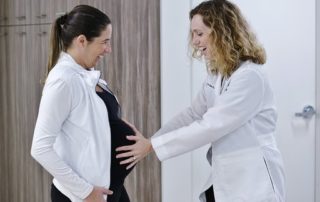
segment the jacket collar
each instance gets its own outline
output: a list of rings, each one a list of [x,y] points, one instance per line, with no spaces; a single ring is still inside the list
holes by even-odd
[[[65,52],[61,52],[59,60],[59,62],[71,64],[67,66],[71,68],[74,70],[82,76],[82,77],[89,86],[94,87],[96,86],[99,80],[101,74],[100,71],[96,70],[93,68],[92,68],[89,70],[87,70],[76,62],[72,57],[72,56]]]

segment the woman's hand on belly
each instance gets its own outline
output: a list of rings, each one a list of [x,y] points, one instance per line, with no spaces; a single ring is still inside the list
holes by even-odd
[[[104,195],[112,195],[113,193],[112,191],[102,187],[94,187],[92,191],[89,195],[89,196],[84,199],[84,202],[105,202]]]
[[[121,164],[130,164],[125,168],[129,169],[137,163],[146,156],[153,150],[152,147],[151,141],[143,136],[140,131],[137,130],[134,125],[124,120],[134,131],[135,132],[135,136],[128,136],[126,137],[128,140],[135,141],[135,144],[123,146],[116,148],[116,152],[118,152],[116,158],[126,158],[119,163]]]

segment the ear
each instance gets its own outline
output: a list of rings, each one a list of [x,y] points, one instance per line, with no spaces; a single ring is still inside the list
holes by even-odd
[[[87,46],[88,42],[85,36],[84,35],[80,35],[76,37],[76,43],[78,47],[82,47],[83,48]]]

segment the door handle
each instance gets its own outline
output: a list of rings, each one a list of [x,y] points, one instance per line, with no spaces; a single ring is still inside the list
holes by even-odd
[[[315,116],[316,112],[314,108],[315,107],[310,106],[312,105],[308,105],[304,107],[302,111],[303,112],[299,112],[295,113],[296,118],[297,117],[301,117],[305,119],[310,119],[314,114]]]

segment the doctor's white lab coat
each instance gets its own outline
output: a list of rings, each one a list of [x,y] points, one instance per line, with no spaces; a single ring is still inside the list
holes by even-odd
[[[257,65],[250,62],[244,62],[230,77],[222,82],[222,76],[209,74],[203,84],[202,88],[190,107],[185,110],[162,127],[151,139],[152,145],[158,158],[162,161],[198,148],[209,143],[213,144],[208,152],[207,157],[212,169],[211,176],[204,184],[203,191],[213,185],[216,202],[285,202],[284,175],[282,159],[275,142],[274,134],[277,116],[274,104],[273,94],[265,74],[262,69],[261,65]],[[206,201],[203,192],[200,196],[201,201]]]

